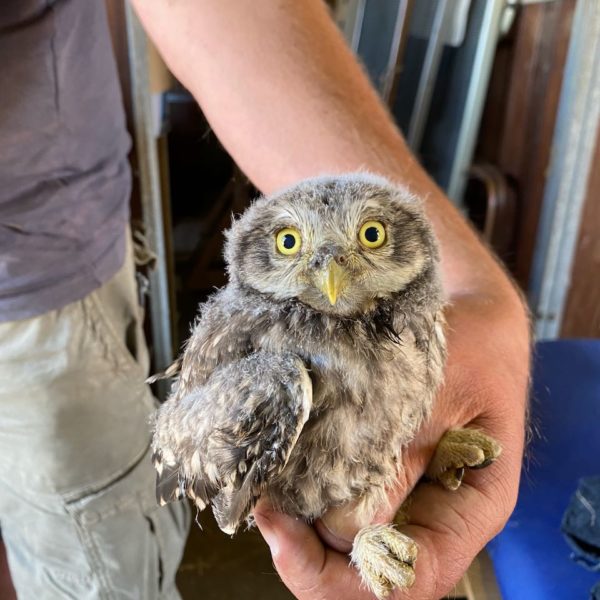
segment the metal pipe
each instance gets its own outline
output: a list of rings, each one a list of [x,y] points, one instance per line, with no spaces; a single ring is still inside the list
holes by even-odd
[[[446,191],[449,197],[458,205],[462,206],[462,197],[467,176],[474,152],[490,76],[498,40],[501,20],[505,4],[505,0],[478,0],[484,3],[483,8],[484,12],[476,47],[474,60],[465,101],[462,119],[455,150],[455,158]]]
[[[439,0],[436,9],[422,69],[420,74],[417,92],[408,130],[407,141],[412,150],[417,152],[422,140],[425,127],[431,104],[433,92],[439,69],[444,43],[444,27],[448,6],[447,0]]]
[[[153,130],[152,112],[149,79],[146,35],[130,4],[126,2],[126,13],[127,35],[132,86],[132,97],[135,137],[139,172],[142,209],[146,235],[150,248],[157,256],[156,267],[150,274],[150,314],[153,342],[153,352],[154,366],[156,370],[163,370],[170,365],[173,359],[169,288],[168,282],[166,248],[165,241],[157,145]],[[159,390],[159,396],[164,394],[165,388],[164,384]]]

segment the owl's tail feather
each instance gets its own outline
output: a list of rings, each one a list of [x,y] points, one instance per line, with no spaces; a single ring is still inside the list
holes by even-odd
[[[236,489],[232,486],[228,486],[221,490],[212,500],[213,513],[220,529],[229,535],[233,535],[242,521],[246,518],[254,506],[260,495],[260,487],[262,487],[258,482],[256,477],[257,463],[254,463],[249,470],[240,487]]]
[[[171,465],[164,462],[161,451],[156,451],[152,457],[152,462],[157,472],[156,493],[157,503],[162,506],[174,501],[178,500],[183,496],[183,492],[179,474],[179,467],[177,464]]]

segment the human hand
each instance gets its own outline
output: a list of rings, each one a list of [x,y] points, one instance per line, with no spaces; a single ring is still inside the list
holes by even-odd
[[[415,567],[416,581],[411,590],[395,590],[392,599],[434,599],[442,597],[453,588],[482,547],[501,530],[512,511],[516,501],[524,441],[526,397],[528,382],[529,348],[526,318],[522,309],[499,311],[488,303],[466,297],[455,302],[448,311],[448,343],[449,353],[444,386],[437,400],[432,418],[407,450],[403,458],[403,478],[390,493],[390,508],[382,511],[374,518],[378,522],[389,522],[422,475],[442,434],[448,429],[470,425],[480,429],[499,441],[504,449],[500,458],[488,468],[466,473],[461,487],[454,493],[432,483],[420,483],[412,494],[407,512],[408,524],[399,528],[419,545],[419,556]],[[322,600],[342,597],[346,600],[361,600],[374,597],[360,585],[359,575],[349,564],[348,552],[355,534],[363,526],[348,518],[348,509],[332,510],[313,528],[299,520],[274,512],[265,504],[259,504],[255,511],[256,522],[271,549],[275,566],[285,584],[299,600]]]

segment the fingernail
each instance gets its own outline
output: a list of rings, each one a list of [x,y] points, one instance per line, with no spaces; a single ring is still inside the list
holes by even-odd
[[[279,553],[279,541],[272,522],[268,517],[261,513],[255,513],[254,517],[262,535],[269,547],[273,558]]]

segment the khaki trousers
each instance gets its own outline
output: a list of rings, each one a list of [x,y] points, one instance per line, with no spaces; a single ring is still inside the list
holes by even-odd
[[[0,324],[0,526],[13,580],[19,599],[136,599],[180,598],[175,587],[175,577],[189,527],[189,509],[183,502],[159,509],[154,498],[154,473],[149,460],[150,420],[156,402],[144,381],[148,368],[148,355],[142,332],[131,247],[123,267],[113,279],[88,296],[61,309],[31,319]]]

